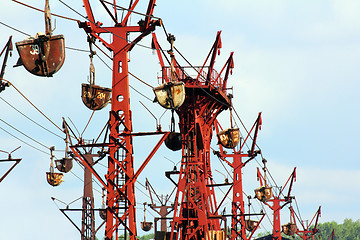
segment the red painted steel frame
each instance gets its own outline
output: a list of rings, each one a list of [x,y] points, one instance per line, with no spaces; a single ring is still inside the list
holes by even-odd
[[[319,229],[317,228],[319,216],[321,215],[321,206],[319,206],[319,207],[315,214],[310,222],[306,227],[302,224],[303,226],[303,230],[301,230],[297,229],[296,233],[301,239],[305,240],[313,238],[313,237],[317,232],[318,234]],[[293,208],[291,206],[290,210],[293,217],[295,223],[295,216]],[[311,225],[315,218],[316,218],[314,227],[311,230],[310,227]]]
[[[255,146],[257,137],[258,130],[261,126],[261,114],[260,112],[256,121],[242,144],[239,150],[235,151],[231,154],[225,154],[221,145],[219,145],[220,149],[221,158],[230,165],[233,169],[233,184],[232,189],[233,193],[232,208],[231,235],[231,239],[235,239],[240,238],[244,240],[251,239],[252,236],[256,229],[256,228],[250,233],[250,237],[246,235],[245,219],[245,208],[243,194],[243,190],[242,169],[246,164],[256,156],[256,154],[253,147],[250,152],[246,154],[242,153],[242,148],[252,132],[255,129],[252,146]],[[215,126],[216,132],[220,132],[220,124],[216,121]],[[224,159],[227,157],[233,157],[233,162],[231,163]],[[249,158],[246,162],[241,162],[244,157]],[[259,225],[263,218],[258,223],[258,227]],[[240,230],[238,227],[240,224]]]
[[[184,103],[176,112],[179,117],[179,123],[182,140],[182,158],[177,191],[175,201],[174,217],[171,226],[171,239],[191,240],[202,239],[210,239],[210,231],[221,231],[220,222],[220,217],[217,212],[217,207],[210,163],[210,142],[212,138],[213,126],[215,120],[219,113],[226,109],[230,106],[230,98],[226,96],[225,83],[223,79],[219,78],[213,69],[213,65],[218,47],[220,39],[220,33],[218,33],[214,46],[211,51],[214,57],[207,73],[200,71],[201,77],[199,81],[200,74],[196,80],[186,75],[181,67],[176,65],[177,80],[185,83],[186,98]],[[171,79],[167,74],[167,70],[163,65],[161,55],[158,50],[158,54],[163,70],[163,81],[166,82]],[[153,35],[154,45],[158,46],[155,35]],[[222,86],[215,89],[214,84]]]
[[[296,166],[285,184],[281,189],[278,195],[273,194],[271,200],[270,198],[267,202],[263,202],[273,211],[273,239],[276,240],[280,240],[282,239],[281,232],[280,210],[287,204],[291,202],[292,197],[290,195],[292,189],[292,185],[294,181],[296,178]],[[283,198],[280,198],[281,194],[284,190],[289,181],[290,181],[290,187],[289,185],[288,195]],[[266,182],[264,178],[261,174],[258,168],[257,171],[258,177],[260,181],[260,185],[263,186],[262,183],[262,179]],[[271,206],[268,202],[272,202]],[[282,201],[285,204],[281,205]]]
[[[128,53],[137,42],[153,31],[160,21],[151,20],[151,16],[155,5],[155,0],[150,0],[145,20],[141,26],[127,26],[127,21],[133,10],[139,1],[137,0],[131,3],[130,10],[120,24],[114,17],[115,27],[102,27],[100,22],[96,22],[92,12],[89,0],[83,0],[84,6],[89,20],[79,25],[89,34],[103,43],[107,48],[113,52],[112,100],[111,101],[109,146],[108,169],[106,176],[106,184],[91,166],[86,162],[75,148],[72,149],[83,163],[87,167],[91,169],[93,174],[97,177],[107,190],[107,215],[105,231],[105,236],[106,240],[113,239],[115,233],[115,239],[118,239],[118,228],[122,225],[126,230],[131,240],[135,240],[137,235],[135,217],[135,198],[134,185],[137,176],[134,173],[133,159],[132,124],[130,104],[128,69]],[[113,35],[111,44],[100,37],[100,33],[110,33]],[[133,42],[128,42],[128,33],[141,33]]]

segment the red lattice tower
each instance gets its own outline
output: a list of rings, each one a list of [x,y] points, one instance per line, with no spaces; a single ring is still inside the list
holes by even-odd
[[[95,20],[89,0],[83,0],[84,5],[86,12],[88,21],[79,23],[79,27],[83,28],[87,34],[101,42],[106,48],[112,52],[113,69],[112,82],[112,95],[109,125],[110,126],[109,143],[100,144],[96,145],[108,147],[109,151],[108,164],[108,169],[104,180],[78,150],[83,147],[91,147],[91,145],[81,145],[81,143],[71,147],[77,157],[92,173],[100,182],[107,191],[105,238],[106,240],[117,239],[121,236],[125,238],[129,236],[131,240],[135,240],[137,235],[135,216],[135,182],[138,175],[154,153],[147,158],[139,170],[134,171],[133,148],[132,140],[133,136],[132,122],[130,105],[128,60],[128,52],[143,38],[154,30],[156,26],[160,26],[162,22],[158,19],[153,21],[152,15],[155,4],[155,0],[150,0],[144,21],[143,19],[136,26],[129,26],[128,21],[139,1],[130,1],[130,4],[121,21],[118,22],[116,0],[110,4],[100,1],[114,22],[114,26],[106,27],[101,23]],[[112,34],[112,42],[106,41],[100,34]],[[130,33],[139,34],[133,41],[129,41],[128,37]],[[167,135],[165,134],[153,151],[156,151],[159,146]]]
[[[231,99],[226,93],[226,84],[230,70],[233,68],[232,53],[219,75],[214,69],[216,55],[221,47],[221,40],[220,36],[221,32],[218,32],[215,42],[207,58],[202,67],[187,66],[189,67],[179,67],[173,56],[172,50],[169,51],[171,57],[171,67],[164,67],[161,55],[158,51],[163,73],[163,83],[182,81],[185,85],[185,89],[186,95],[184,103],[180,107],[175,110],[179,117],[179,124],[182,142],[182,157],[176,196],[175,201],[175,207],[171,233],[171,239],[213,239],[210,235],[216,231],[221,231],[220,222],[221,217],[217,212],[217,206],[210,162],[210,143],[212,138],[214,122],[219,114],[231,106]],[[186,72],[195,71],[197,77],[192,77]],[[154,43],[156,48],[159,49],[156,38],[154,35]],[[221,79],[220,75],[225,69],[225,77]],[[209,65],[205,66],[209,59],[210,61]]]

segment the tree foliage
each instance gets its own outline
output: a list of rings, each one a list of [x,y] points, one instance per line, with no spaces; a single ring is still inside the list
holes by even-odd
[[[315,235],[319,238],[316,239],[327,240],[328,240],[334,228],[335,232],[335,239],[338,240],[360,240],[360,220],[353,221],[352,219],[345,219],[343,223],[339,225],[336,221],[321,223],[318,224],[319,233]],[[150,234],[139,237],[139,240],[147,240],[154,239],[154,233]],[[261,232],[257,234],[257,237],[265,236],[271,234],[270,232]],[[300,239],[302,239],[296,235],[295,240]]]
[[[328,240],[332,233],[333,229],[335,230],[335,238],[333,239],[340,240],[360,240],[360,220],[353,221],[352,219],[345,219],[343,223],[342,224],[338,224],[338,223],[334,221],[330,222],[320,223],[318,225],[319,232],[315,235],[318,237],[315,239]],[[270,232],[261,232],[257,234],[257,237],[260,237],[265,236],[271,234]],[[301,238],[300,237],[295,235],[293,240],[301,240]],[[309,228],[312,230],[313,226]],[[289,235],[285,237],[289,238]]]
[[[327,240],[331,234],[334,228],[335,232],[335,239],[338,240],[360,240],[360,220],[354,221],[350,219],[345,219],[343,223],[339,224],[334,221],[330,222],[326,222],[318,225],[322,239]]]

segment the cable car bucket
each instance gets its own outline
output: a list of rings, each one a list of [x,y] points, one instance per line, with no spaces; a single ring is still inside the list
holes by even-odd
[[[146,202],[144,202],[144,220],[145,221],[141,222],[141,229],[144,231],[150,231],[152,227],[153,223],[154,222],[147,222],[145,217],[146,207]]]
[[[296,232],[297,231],[297,227],[295,223],[290,223],[292,222],[288,223],[284,225],[282,225],[282,232],[287,235],[289,236],[293,236]]]
[[[61,172],[67,173],[68,172],[72,169],[73,165],[73,160],[72,158],[64,157],[64,158],[57,160],[55,160],[55,164],[57,169]]]
[[[239,144],[240,140],[240,133],[239,128],[233,128],[232,117],[232,110],[230,107],[230,118],[231,128],[226,129],[221,131],[217,133],[218,143],[219,144],[220,144],[225,148],[232,149],[236,147]]]
[[[51,154],[51,155],[50,171],[46,172],[47,180],[48,183],[53,186],[59,186],[63,180],[63,175],[62,173],[58,173],[54,172],[54,168],[53,157],[54,159],[53,151],[56,149],[53,147],[50,148]]]
[[[167,109],[172,109],[177,110],[183,103],[185,99],[185,84],[182,82],[169,82],[161,85],[153,89],[154,92],[156,97],[155,102],[157,102],[163,107]]]
[[[239,128],[234,128],[236,129],[230,128],[219,132],[217,135],[219,143],[224,147],[229,149],[233,149],[234,148],[239,144],[240,140],[240,135]]]
[[[73,165],[73,158],[69,156],[68,146],[70,137],[68,133],[68,130],[65,123],[65,120],[63,120],[63,125],[64,131],[66,135],[65,142],[65,154],[64,158],[57,160],[55,160],[55,164],[57,169],[61,172],[66,173],[70,171],[72,169]]]
[[[37,33],[35,37],[32,36],[22,41],[15,43],[17,49],[20,57],[17,63],[14,67],[23,65],[27,71],[35,75],[40,76],[50,77],[58,71],[62,66],[64,62],[65,58],[65,40],[63,35],[52,36],[51,21],[51,17],[49,4],[49,0],[45,0],[45,25],[46,33]]]
[[[264,159],[262,160],[264,165],[263,169],[264,171],[264,176],[262,177],[258,168],[258,180],[260,180],[260,187],[259,187],[254,190],[255,194],[255,196],[258,200],[262,202],[266,202],[271,199],[272,195],[273,195],[272,191],[272,187],[268,186],[266,179],[266,159],[262,158]],[[264,183],[263,184],[262,179],[264,179]]]
[[[105,200],[105,188],[103,188],[102,191],[102,206],[99,212],[99,215],[101,219],[106,220],[107,212],[106,213]]]
[[[100,110],[107,106],[107,105],[111,100],[111,92],[112,92],[111,88],[99,87],[101,86],[95,85],[95,70],[92,59],[96,52],[92,51],[92,47],[91,45],[92,41],[89,37],[88,40],[91,54],[90,55],[90,79],[89,84],[82,84],[82,100],[86,107],[87,107],[92,110]]]

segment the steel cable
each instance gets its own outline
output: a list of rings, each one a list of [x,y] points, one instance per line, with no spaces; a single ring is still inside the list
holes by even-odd
[[[114,36],[124,40],[128,42],[129,43],[133,43],[136,45],[149,49],[153,50],[152,48],[138,43],[135,43],[134,42],[124,38],[110,31],[105,28],[100,26],[96,23],[91,21],[86,17],[70,6],[61,0],[59,0],[59,1],[71,10],[80,16],[96,26],[96,27],[100,28],[108,33],[112,34]]]
[[[10,124],[1,119],[0,120],[0,121],[4,123],[21,134],[33,141],[45,148],[47,149],[51,149],[50,148],[31,137],[19,130]]]
[[[57,134],[46,128],[29,117],[23,113],[19,110],[4,99],[5,98],[0,97],[1,101],[2,100],[16,111],[20,114],[22,115],[30,121],[52,134],[58,137],[59,138],[63,139],[63,137]]]
[[[10,135],[21,142],[22,142],[27,145],[39,151],[48,155],[50,155],[50,153],[44,151],[32,145],[27,142],[26,142],[19,138],[14,135],[3,128],[1,126],[0,129],[2,129],[2,130]]]
[[[38,108],[23,94],[20,90],[13,85],[10,81],[3,79],[5,81],[11,86],[29,103],[42,115],[51,123],[62,132],[64,131],[58,126],[49,118]]]
[[[21,2],[16,0],[12,0],[12,1],[27,7],[41,12],[45,12],[44,10],[36,8],[27,4]],[[52,13],[50,13],[51,15],[62,18],[73,21],[80,22],[80,20],[75,19],[67,17]]]
[[[81,134],[80,137],[81,139],[83,135],[91,121],[93,116],[95,112],[95,111],[94,109],[85,127],[84,128],[84,129]]]

